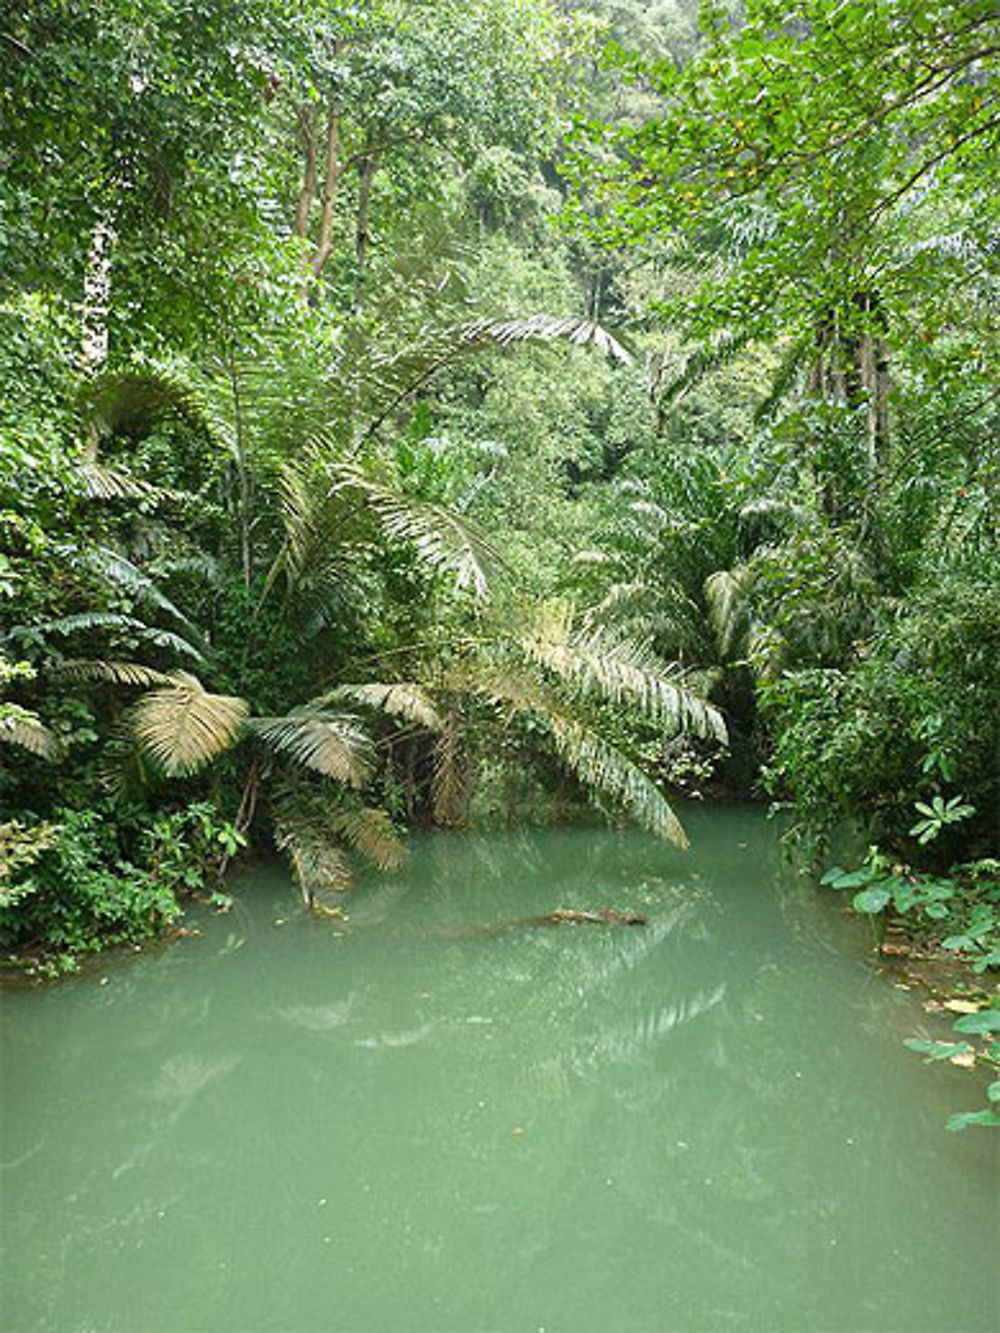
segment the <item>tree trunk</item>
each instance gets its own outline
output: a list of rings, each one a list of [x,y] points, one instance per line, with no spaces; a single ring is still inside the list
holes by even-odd
[[[109,212],[101,212],[94,225],[84,278],[81,320],[81,345],[82,367],[85,376],[95,375],[108,358],[108,318],[110,307],[112,254],[116,236]]]
[[[370,221],[371,190],[374,177],[379,165],[378,154],[372,154],[361,159],[359,165],[359,185],[356,230],[356,261],[359,281],[364,271],[370,237],[369,231]]]
[[[318,277],[326,263],[332,250],[334,214],[338,183],[342,168],[340,152],[340,108],[334,101],[329,107],[321,218],[317,246],[311,261],[313,275]]]
[[[308,236],[309,211],[316,192],[317,180],[316,112],[315,106],[307,106],[299,109],[298,115],[300,131],[306,159],[302,184],[297,201],[295,220],[295,235],[305,240]]]

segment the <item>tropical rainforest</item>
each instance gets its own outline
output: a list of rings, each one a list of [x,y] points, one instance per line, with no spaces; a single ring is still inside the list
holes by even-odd
[[[1000,492],[1000,176],[1000,24],[994,0],[364,0],[12,0],[0,20],[0,936],[9,963],[51,976],[107,944],[139,944],[173,930],[188,896],[226,903],[224,872],[237,856],[285,854],[309,909],[334,914],[360,863],[397,867],[409,828],[579,818],[585,806],[685,845],[682,799],[754,798],[782,807],[790,838],[857,910],[945,947],[985,981],[1000,962]],[[969,1016],[966,1032],[995,1030],[993,1009]]]

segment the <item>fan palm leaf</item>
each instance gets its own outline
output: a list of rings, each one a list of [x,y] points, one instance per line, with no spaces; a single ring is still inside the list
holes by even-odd
[[[132,731],[140,748],[169,776],[178,776],[196,771],[228,749],[241,735],[249,711],[246,701],[240,698],[209,693],[197,678],[183,671],[170,672],[170,684],[147,693],[134,706],[131,717]]]

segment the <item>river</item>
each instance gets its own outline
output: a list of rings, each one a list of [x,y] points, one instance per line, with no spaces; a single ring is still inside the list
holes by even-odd
[[[144,955],[104,962],[59,985],[5,995],[2,1028],[3,1328],[68,1333],[201,1333],[336,1330],[713,1333],[717,1330],[949,1333],[998,1327],[997,1133],[943,1131],[948,1112],[980,1106],[985,1077],[924,1063],[901,1042],[928,1027],[917,997],[878,974],[858,923],[782,861],[773,829],[756,810],[713,808],[690,813],[691,850],[683,854],[639,833],[579,829],[487,835],[417,834],[403,872],[365,878],[348,900],[349,922],[306,920],[283,867],[259,865],[236,876],[231,914],[193,913],[204,934]],[[478,935],[463,928],[565,908],[610,906],[645,913],[646,926],[560,925]]]

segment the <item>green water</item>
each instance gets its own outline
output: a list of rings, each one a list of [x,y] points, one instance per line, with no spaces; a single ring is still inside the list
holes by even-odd
[[[4,1002],[2,1151],[3,1327],[7,1330],[206,1330],[647,1330],[960,1331],[998,1326],[996,1141],[990,1131],[943,1132],[948,1110],[981,1105],[983,1079],[919,1062],[900,1042],[926,1022],[916,998],[876,974],[853,924],[780,864],[773,831],[755,811],[696,810],[688,820],[694,848],[684,856],[640,834],[574,830],[506,836],[432,835],[415,838],[409,868],[356,890],[347,927],[304,920],[282,868],[259,868],[237,879],[238,907],[228,916],[205,916],[204,935],[42,991],[9,993]],[[645,928],[568,926],[454,938],[456,926],[604,904],[646,912]]]

